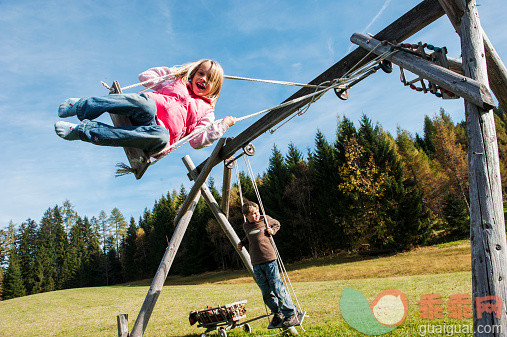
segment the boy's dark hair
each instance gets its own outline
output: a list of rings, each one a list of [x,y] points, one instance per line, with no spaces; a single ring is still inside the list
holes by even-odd
[[[251,201],[246,201],[242,206],[242,213],[246,215],[250,213],[252,209],[259,209],[259,207],[256,203]]]

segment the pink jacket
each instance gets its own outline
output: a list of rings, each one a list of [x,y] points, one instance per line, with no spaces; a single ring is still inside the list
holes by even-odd
[[[191,85],[180,79],[176,80],[170,79],[158,84],[152,88],[155,92],[149,92],[145,94],[155,101],[157,108],[157,123],[169,130],[170,138],[170,142],[163,151],[153,156],[158,157],[170,152],[168,147],[195,130],[204,127],[215,120],[214,111],[209,98],[197,95],[192,90]],[[192,147],[198,149],[210,145],[217,139],[221,137],[228,128],[227,123],[222,122],[215,124],[202,134],[190,141]],[[138,75],[141,82],[171,74],[171,68],[165,67],[154,67]],[[150,87],[153,83],[149,83],[144,85]]]

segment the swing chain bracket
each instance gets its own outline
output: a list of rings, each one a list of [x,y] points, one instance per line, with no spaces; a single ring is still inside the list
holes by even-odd
[[[232,156],[228,159],[223,162],[226,167],[231,169],[234,168],[235,162],[237,159],[246,154],[247,156],[251,156],[255,155],[256,151],[255,146],[251,143],[249,143],[242,147],[243,151],[240,155],[236,157]]]
[[[387,73],[387,74],[391,73],[393,69],[391,61],[387,60],[382,60],[379,64],[373,67],[367,72],[360,76],[360,77],[349,84],[344,88],[340,88],[338,87],[333,89],[337,97],[341,100],[348,100],[349,96],[349,89],[356,84],[363,80],[367,77],[375,73],[380,69]]]

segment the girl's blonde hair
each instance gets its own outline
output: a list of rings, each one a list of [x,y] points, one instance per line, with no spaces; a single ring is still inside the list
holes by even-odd
[[[218,62],[208,59],[202,59],[195,62],[188,63],[180,66],[176,66],[173,75],[175,79],[182,79],[188,82],[190,82],[197,71],[202,64],[206,62],[211,62],[210,76],[208,80],[211,86],[211,91],[207,96],[211,101],[212,106],[215,106],[217,100],[219,96],[223,82],[224,74],[223,70],[221,66]]]

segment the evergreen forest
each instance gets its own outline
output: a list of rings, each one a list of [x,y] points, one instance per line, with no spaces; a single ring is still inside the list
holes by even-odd
[[[316,131],[313,148],[301,149],[290,143],[286,154],[273,146],[267,169],[255,178],[267,214],[279,220],[282,226],[275,239],[283,261],[290,262],[347,252],[374,255],[408,250],[418,246],[469,238],[469,209],[467,141],[465,122],[455,123],[442,109],[437,115],[424,117],[424,134],[412,134],[400,128],[392,135],[363,115],[357,126],[345,117],[338,119],[335,137],[329,140],[321,131]],[[182,186],[164,195],[138,219],[125,219],[120,209],[114,208],[109,215],[102,210],[96,217],[80,216],[68,200],[61,205],[50,206],[39,221],[28,219],[20,224],[9,223],[0,233],[0,296],[4,299],[69,288],[111,285],[153,277],[174,230],[173,220],[187,193]],[[243,268],[236,252],[201,197],[171,269],[170,274],[188,275],[220,270]],[[253,186],[247,173],[239,171],[239,184],[234,184],[231,190],[229,219],[239,236],[243,237],[239,189],[244,198],[257,202]],[[507,210],[507,113],[495,108],[495,114],[505,211]],[[222,197],[213,180],[208,179],[209,188],[219,203]]]

